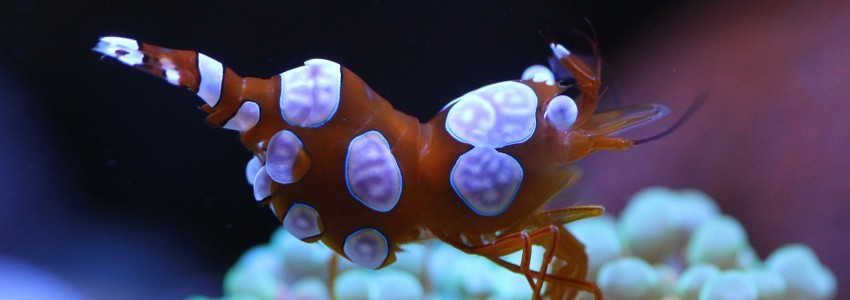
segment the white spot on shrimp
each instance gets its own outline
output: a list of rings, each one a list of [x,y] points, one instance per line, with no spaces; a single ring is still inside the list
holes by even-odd
[[[450,179],[451,186],[462,200],[475,212],[484,216],[494,216],[502,213],[509,207],[516,195],[523,176],[523,171],[518,161],[509,155],[499,152],[492,148],[486,147],[476,147],[459,157],[451,172]]]
[[[565,47],[560,44],[552,43],[550,46],[555,56],[559,59],[561,59],[566,56],[570,55],[570,51],[568,51]]]
[[[544,116],[546,120],[560,130],[564,130],[570,128],[576,120],[578,112],[577,110],[577,106],[573,99],[565,95],[559,95],[552,99],[547,106]]]
[[[536,118],[537,96],[531,88],[522,83],[509,81],[489,85],[467,94],[454,101],[455,103],[448,112],[445,126],[447,131],[458,141],[471,144],[478,147],[485,147],[498,148],[523,142],[532,136],[536,125]]]
[[[120,37],[109,36],[100,38],[99,43],[92,49],[95,51],[114,58],[125,64],[130,66],[139,65],[143,63],[144,54],[139,49],[139,44],[136,40]]]
[[[227,129],[236,130],[242,132],[249,130],[259,122],[260,114],[260,108],[257,103],[250,101],[245,101],[240,107],[237,112],[223,127]]]
[[[173,85],[179,85],[180,75],[178,71],[173,69],[165,69],[166,81]]]
[[[224,74],[224,66],[219,62],[199,52],[197,56],[198,66],[198,70],[201,77],[197,94],[204,101],[210,106],[212,107],[216,106],[220,99]]]
[[[312,207],[306,204],[296,203],[288,210],[283,220],[283,226],[288,232],[297,238],[302,240],[316,236],[322,233],[323,229],[323,225],[317,211]]]
[[[371,228],[365,228],[355,232],[346,237],[343,247],[344,254],[354,263],[362,267],[373,269],[377,269],[382,266],[389,254],[389,249],[387,239],[382,233],[375,229]]]
[[[339,106],[341,90],[341,68],[339,64],[331,61],[319,59],[313,59],[305,62],[305,66],[300,67],[281,73],[281,91],[279,102],[283,118],[289,125],[305,127],[318,127],[330,120],[337,110]]]
[[[306,174],[310,167],[311,162],[303,147],[301,140],[293,133],[287,130],[282,130],[274,135],[270,140],[268,145],[265,168],[272,179],[278,183],[287,184],[295,182],[301,179]]]
[[[350,142],[346,158],[346,184],[352,196],[361,203],[374,210],[381,212],[386,212],[394,208],[399,201],[402,190],[402,178],[400,169],[395,158],[391,152],[389,144],[382,134],[373,130],[357,136]]]
[[[246,177],[249,184],[253,185],[254,183],[255,178],[260,169],[260,168],[264,166],[257,156],[253,156],[249,161],[246,166]]]
[[[554,84],[555,80],[554,75],[550,69],[544,66],[540,65],[532,65],[525,70],[522,74],[521,79],[526,80],[531,80],[535,82],[544,82],[549,85]]]
[[[256,201],[261,201],[267,198],[271,195],[271,178],[266,171],[265,167],[261,167],[257,173],[254,179],[254,195]]]

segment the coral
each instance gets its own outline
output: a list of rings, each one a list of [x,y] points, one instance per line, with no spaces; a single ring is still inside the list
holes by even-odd
[[[593,220],[581,220],[567,226],[587,247],[591,262],[590,274],[597,273],[596,281],[608,299],[832,299],[836,291],[836,281],[834,275],[820,263],[812,250],[805,245],[797,244],[781,247],[762,262],[751,246],[743,226],[731,216],[722,215],[712,199],[699,191],[691,190],[675,191],[657,187],[646,189],[636,194],[624,210],[616,230],[610,223]],[[609,235],[619,235],[621,245],[611,243]],[[593,234],[582,234],[592,230]],[[598,259],[601,255],[608,259]]]

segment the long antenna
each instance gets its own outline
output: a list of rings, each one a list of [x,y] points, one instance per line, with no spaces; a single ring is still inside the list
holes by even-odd
[[[702,91],[697,97],[694,101],[677,121],[669,128],[656,135],[642,139],[634,140],[634,145],[642,144],[656,140],[667,135],[671,133],[681,126],[684,122],[691,118],[696,111],[705,103],[708,98],[709,93],[706,91]]]

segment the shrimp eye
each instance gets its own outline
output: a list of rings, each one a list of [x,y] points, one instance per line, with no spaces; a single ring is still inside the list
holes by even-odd
[[[544,114],[544,118],[550,123],[560,130],[564,130],[567,129],[575,123],[578,114],[577,107],[573,99],[564,95],[560,95],[553,98],[549,103]]]

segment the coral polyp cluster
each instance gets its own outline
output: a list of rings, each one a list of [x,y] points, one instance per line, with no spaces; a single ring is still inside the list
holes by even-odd
[[[823,266],[810,248],[801,244],[792,244],[781,247],[762,260],[752,248],[742,225],[732,217],[722,214],[712,199],[697,190],[672,191],[664,188],[650,188],[637,193],[630,201],[618,220],[609,216],[587,219],[568,224],[567,228],[585,245],[589,258],[588,279],[595,281],[608,299],[832,299],[836,290],[836,279],[830,270]],[[328,284],[334,253],[320,244],[303,243],[281,228],[273,236],[270,243],[250,249],[225,276],[223,299],[331,299],[412,299],[530,299],[532,292],[524,276],[507,271],[482,257],[469,255],[437,241],[406,245],[395,264],[377,271],[360,268],[341,257],[335,260],[336,279]],[[531,266],[540,265],[543,249],[534,247]],[[505,258],[516,263],[520,261],[520,253]],[[590,293],[580,293],[578,298],[593,299]]]
[[[575,222],[567,226],[586,246],[590,262],[589,273],[608,299],[832,299],[836,290],[836,279],[832,272],[823,266],[810,248],[801,244],[791,244],[778,248],[762,261],[750,244],[744,227],[731,216],[723,215],[710,197],[696,190],[675,191],[657,187],[645,189],[633,196],[618,220],[606,216]]]

